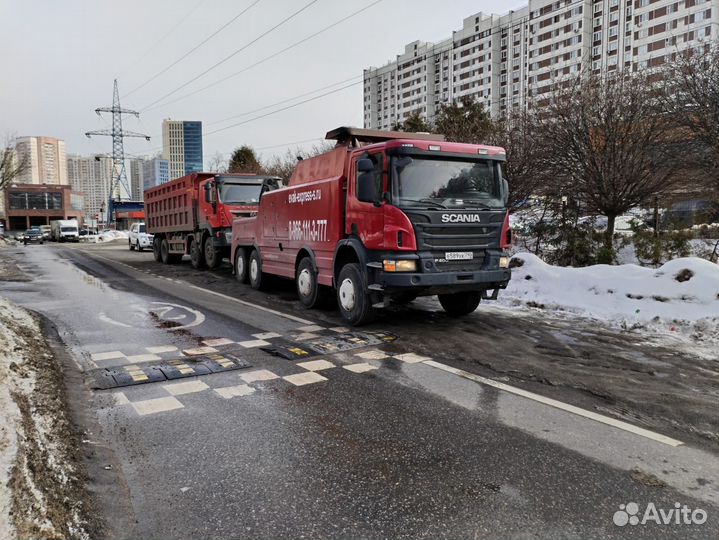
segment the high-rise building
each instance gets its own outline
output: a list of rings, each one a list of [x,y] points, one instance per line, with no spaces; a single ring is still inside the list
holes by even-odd
[[[86,217],[94,220],[101,210],[105,210],[108,202],[113,171],[112,158],[103,155],[91,156],[68,155],[67,160],[67,174],[74,191],[84,193],[84,209]]]
[[[605,73],[626,69],[635,71],[660,66],[682,50],[709,41],[715,41],[719,35],[719,0],[529,0],[527,6],[502,16],[479,13],[465,19],[462,28],[454,32],[452,37],[437,43],[413,42],[395,60],[379,68],[370,67],[364,71],[364,124],[366,128],[389,129],[415,112],[431,120],[441,104],[454,103],[465,95],[482,102],[494,117],[513,109],[541,103],[558,80],[584,72]]]
[[[201,172],[203,168],[202,123],[198,121],[179,121],[167,119],[163,121],[163,159],[169,161],[169,171],[171,180],[193,172]]]
[[[131,193],[130,199],[137,201],[143,200],[144,182],[143,180],[144,176],[144,167],[145,159],[141,158],[130,158],[129,176]]]
[[[52,137],[36,136],[18,137],[15,142],[16,159],[27,162],[27,167],[16,179],[17,183],[28,184],[53,184],[64,185],[68,183],[67,176],[67,167],[64,141]]]
[[[169,161],[158,157],[143,161],[143,186],[144,190],[166,183],[170,180],[169,167]]]

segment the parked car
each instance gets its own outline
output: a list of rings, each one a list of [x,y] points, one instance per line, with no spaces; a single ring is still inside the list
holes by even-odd
[[[23,237],[23,241],[26,246],[29,243],[37,243],[42,244],[44,243],[44,239],[42,231],[38,228],[33,228],[25,231]]]
[[[153,235],[146,232],[145,222],[141,222],[139,223],[134,223],[130,229],[128,241],[130,250],[134,250],[136,249],[141,252],[146,248],[152,248],[153,240]]]
[[[49,240],[51,237],[51,226],[49,225],[40,225],[38,228],[42,231],[43,237],[45,240]]]

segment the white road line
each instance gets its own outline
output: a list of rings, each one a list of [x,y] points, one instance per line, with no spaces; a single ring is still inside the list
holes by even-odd
[[[297,330],[304,332],[311,332],[320,331],[324,330],[324,327],[317,325],[308,325],[310,326],[305,326],[297,328]]]
[[[168,392],[174,396],[181,395],[203,391],[209,388],[209,386],[203,382],[198,380],[192,380],[194,381],[189,381],[171,384],[163,385],[163,388]]]
[[[300,334],[292,336],[294,340],[301,341],[305,341],[313,339],[316,339],[320,337],[319,335],[314,333],[305,332]]]
[[[259,340],[264,340],[281,337],[281,334],[274,332],[267,332],[263,333],[253,334],[253,338],[254,337]]]
[[[239,345],[245,348],[254,348],[266,346],[270,345],[270,343],[266,341],[257,339],[259,340],[251,340],[238,342]]]
[[[165,346],[146,347],[146,349],[149,353],[156,354],[162,353],[173,352],[177,351],[179,349],[175,346],[169,345],[166,346]]]
[[[343,365],[342,367],[345,369],[355,373],[365,373],[365,372],[378,369],[378,367],[371,365],[367,363],[356,363],[358,364]]]
[[[214,347],[218,346],[229,345],[235,343],[234,341],[226,338],[219,338],[217,339],[212,339],[203,341],[203,344],[210,347]]]
[[[333,327],[329,328],[329,330],[337,333],[346,333],[351,331],[349,328],[341,326],[337,327]]]
[[[109,351],[111,352],[97,353],[91,354],[91,359],[94,361],[99,361],[115,359],[122,358],[126,358],[125,354],[119,351]]]
[[[633,425],[628,423],[605,416],[521,389],[456,368],[431,360],[425,360],[424,364],[456,375],[483,384],[520,396],[539,402],[552,407],[596,421],[671,446],[675,447],[685,444],[680,441]]]
[[[164,397],[162,398],[151,399],[147,400],[134,402],[132,404],[137,413],[142,416],[155,413],[164,412],[177,409],[184,408],[183,404],[174,397]]]
[[[400,360],[406,363],[417,363],[424,362],[430,360],[430,357],[423,356],[412,353],[406,353],[404,354],[394,355],[393,358]]]
[[[305,369],[312,372],[319,371],[336,367],[333,363],[326,360],[317,360],[313,361],[310,361],[298,363],[296,365]]]
[[[309,325],[314,323],[311,321],[275,310],[246,301],[235,298],[221,293],[196,286],[181,280],[176,280],[176,283],[180,284],[186,287],[190,288],[209,294],[246,306],[266,312],[303,324]],[[94,253],[90,255],[90,252],[85,252],[89,256],[105,260],[113,264],[118,264],[115,260],[95,254]],[[128,265],[128,268],[138,272],[142,272],[138,269]],[[156,274],[152,275],[156,277],[162,277]]]
[[[389,355],[382,351],[377,349],[372,349],[374,350],[370,350],[363,352],[357,353],[354,355],[362,359],[371,360],[380,360],[385,359],[389,357]]]
[[[229,399],[233,397],[250,395],[254,393],[255,389],[245,384],[227,387],[215,388],[214,390],[217,394],[226,399]]]
[[[200,347],[189,349],[183,350],[182,353],[187,356],[200,355],[209,354],[218,352],[218,350],[212,347],[204,346],[206,347]]]
[[[258,381],[264,381],[273,380],[278,378],[280,376],[268,370],[260,369],[262,370],[256,370],[241,374],[240,377],[242,379],[247,383]]]
[[[154,354],[138,354],[140,355],[127,356],[127,360],[132,363],[141,362],[145,362],[161,360],[161,357]]]
[[[123,392],[117,392],[113,394],[113,397],[117,406],[121,406],[125,405],[130,404],[129,400]]]
[[[299,386],[316,383],[329,380],[315,372],[309,372],[292,375],[282,377],[285,380],[296,386]]]

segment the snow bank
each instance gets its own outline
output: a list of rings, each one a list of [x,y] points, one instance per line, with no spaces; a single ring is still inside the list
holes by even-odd
[[[514,256],[513,261],[521,261],[521,266],[513,269],[512,279],[506,291],[500,297],[503,303],[522,304],[550,309],[559,309],[595,318],[631,324],[662,321],[677,322],[719,321],[719,265],[700,258],[681,258],[673,260],[656,269],[646,268],[631,264],[618,266],[600,265],[582,268],[565,268],[548,265],[531,253],[519,253]]]

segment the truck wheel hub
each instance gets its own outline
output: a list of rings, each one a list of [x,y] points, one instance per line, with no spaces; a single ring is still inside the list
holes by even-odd
[[[340,285],[339,293],[340,301],[342,308],[348,311],[352,310],[355,305],[355,288],[350,278],[346,278]]]
[[[254,281],[257,277],[258,271],[258,266],[256,260],[252,260],[250,270],[251,277]]]
[[[310,273],[308,269],[303,269],[300,273],[298,277],[298,288],[301,295],[305,296],[309,296],[312,291],[312,279]]]

